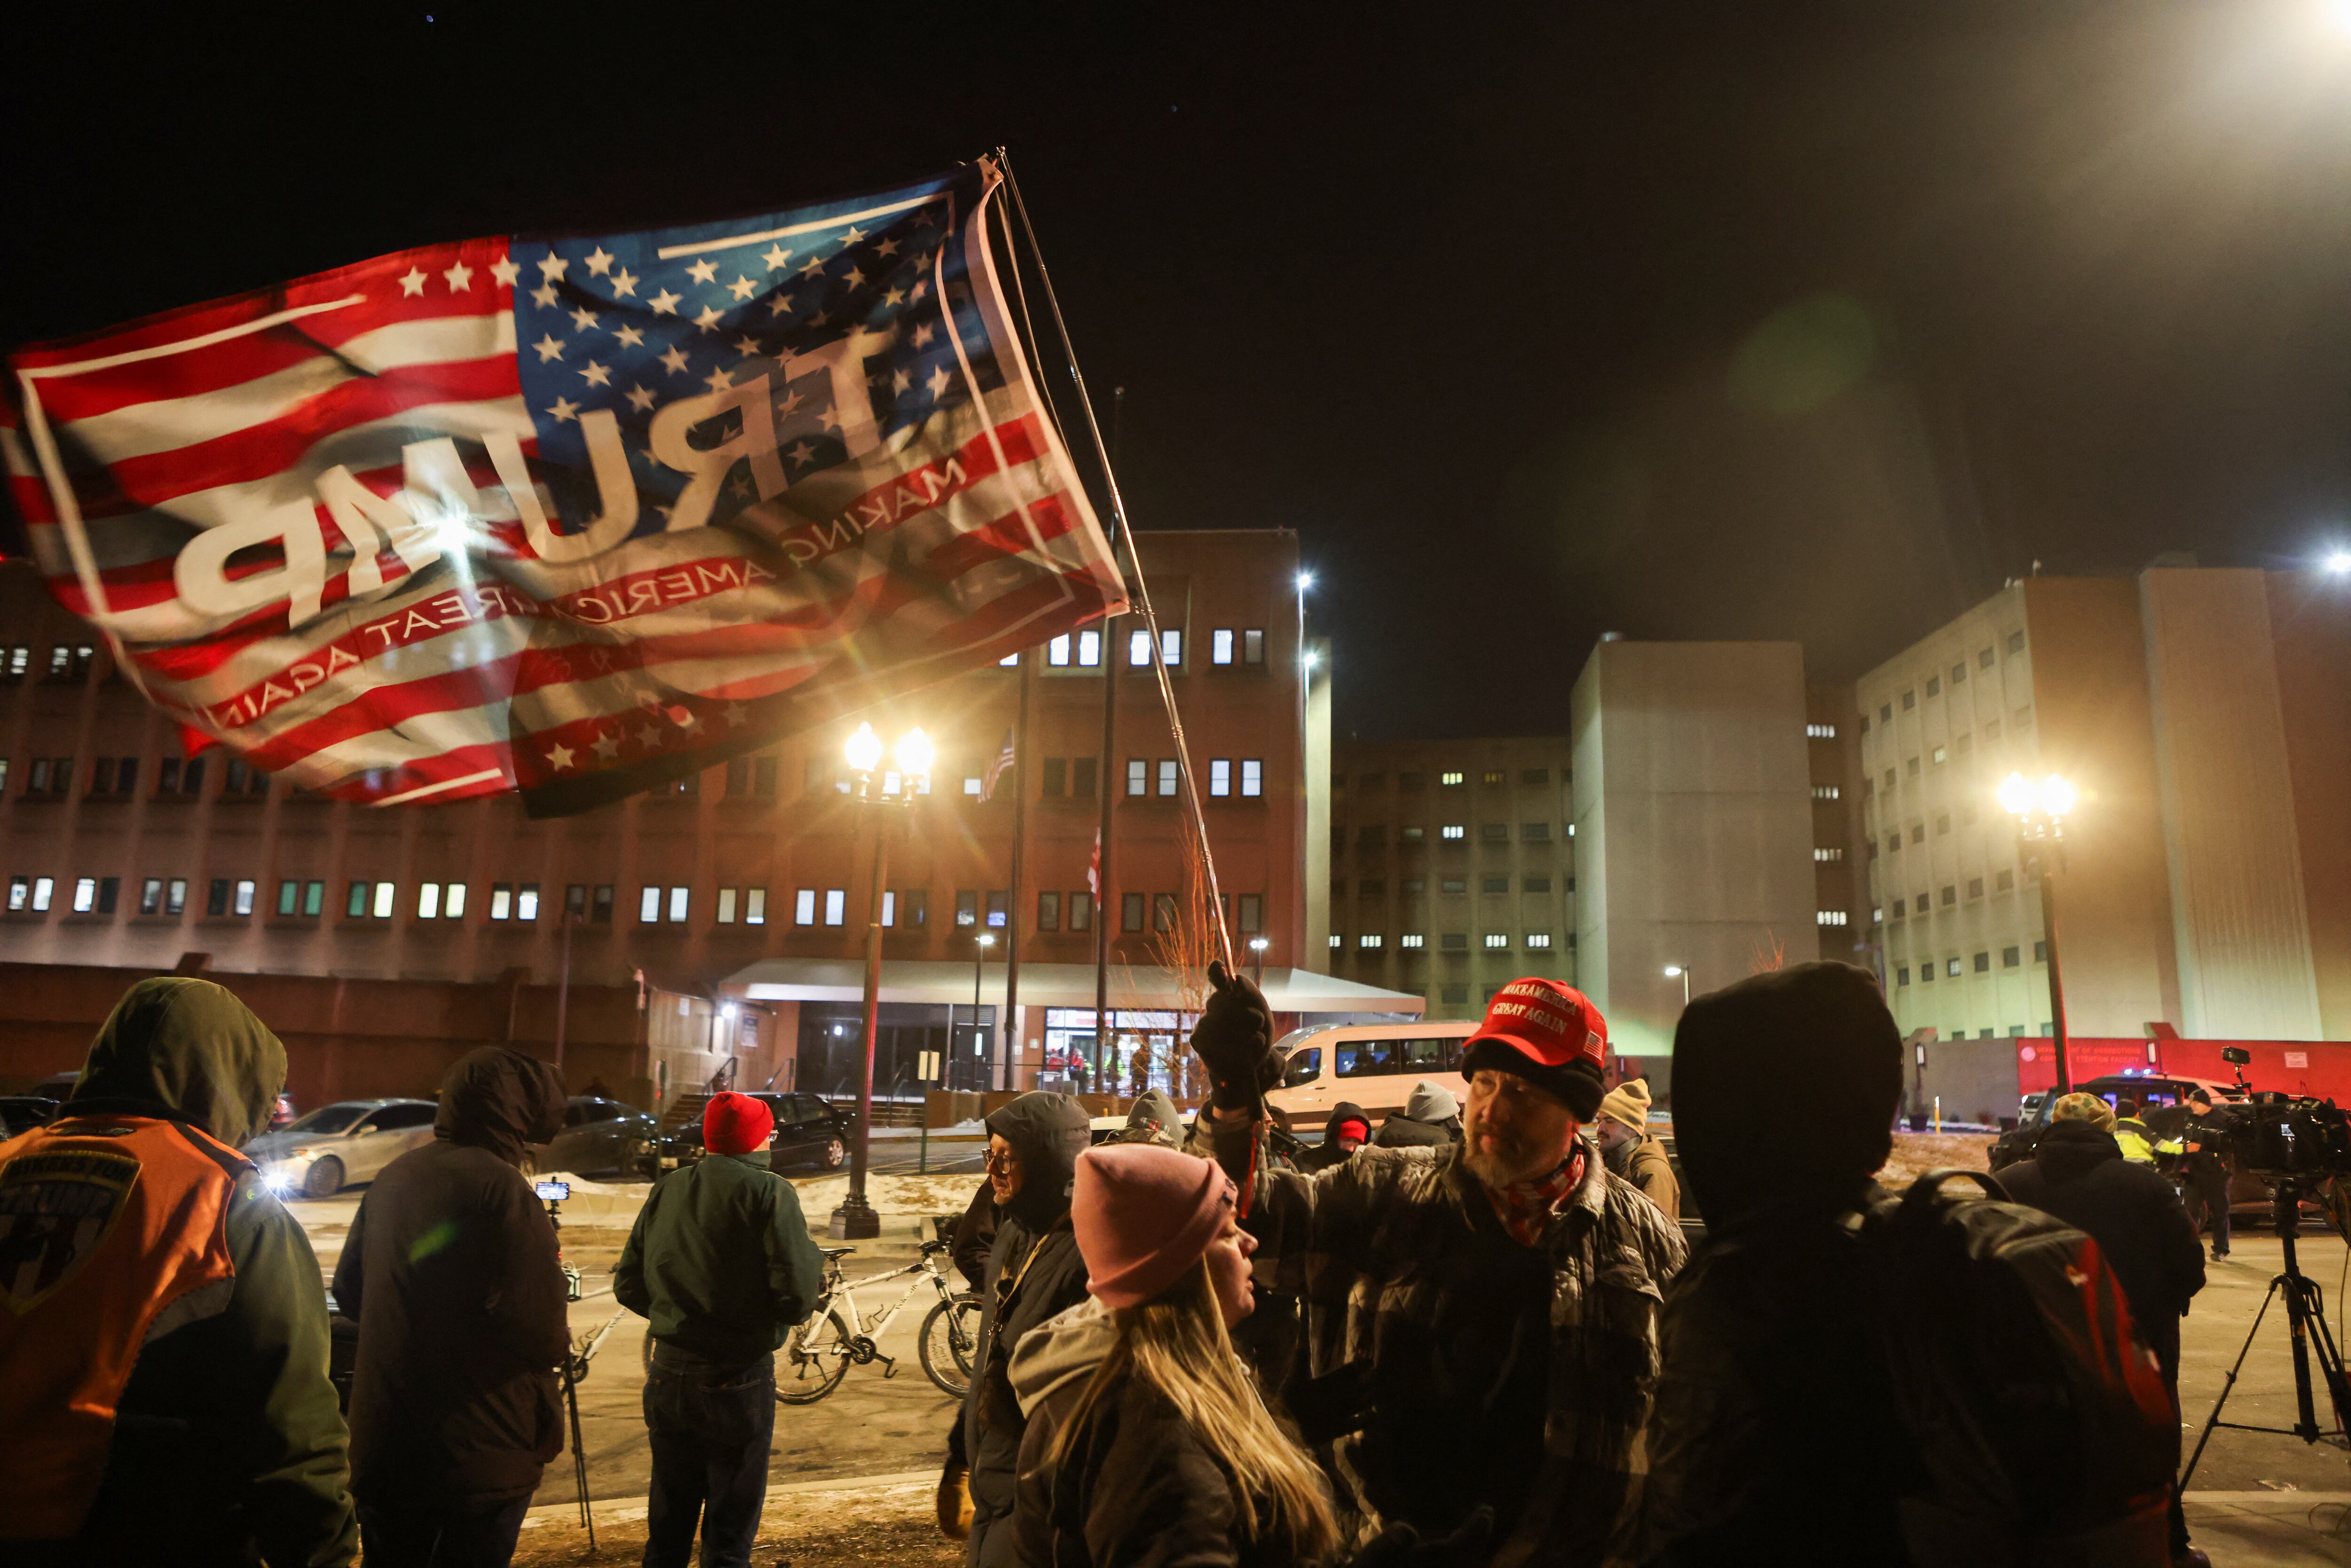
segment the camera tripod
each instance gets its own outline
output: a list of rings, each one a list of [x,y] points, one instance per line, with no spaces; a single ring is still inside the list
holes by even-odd
[[[2346,1379],[2345,1364],[2325,1317],[2321,1288],[2299,1270],[2296,1246],[2302,1194],[2298,1182],[2280,1178],[2272,1188],[2273,1223],[2283,1249],[2283,1271],[2274,1277],[2179,1481],[2179,1490],[2185,1491],[2213,1431],[2219,1427],[2294,1436],[2312,1445],[2325,1439],[2351,1439],[2351,1380]],[[2220,1416],[2269,1307],[2282,1291],[2285,1299],[2297,1403],[2297,1420],[2293,1427],[2272,1427],[2220,1421]],[[2311,1364],[2314,1352],[2326,1385],[2336,1424],[2332,1431],[2320,1428],[2315,1412]]]

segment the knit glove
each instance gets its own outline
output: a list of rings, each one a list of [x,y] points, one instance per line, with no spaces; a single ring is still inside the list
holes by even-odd
[[[1207,1069],[1213,1085],[1212,1102],[1219,1108],[1229,1111],[1254,1107],[1267,1084],[1266,1074],[1273,1069],[1271,1014],[1259,990],[1246,978],[1230,974],[1221,961],[1212,961],[1207,974],[1212,992],[1192,1038],[1192,1046]]]
[[[936,1490],[935,1502],[937,1521],[944,1536],[951,1540],[961,1541],[968,1538],[974,1517],[974,1508],[970,1494],[967,1468],[951,1459],[945,1468]]]

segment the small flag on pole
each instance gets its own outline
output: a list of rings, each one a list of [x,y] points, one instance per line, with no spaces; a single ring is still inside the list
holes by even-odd
[[[1016,761],[1014,732],[1008,727],[999,751],[985,773],[982,796],[983,801],[992,800],[1004,773],[1014,768]]]
[[[1101,901],[1102,834],[1098,826],[1087,874],[1090,894],[1098,908]]]

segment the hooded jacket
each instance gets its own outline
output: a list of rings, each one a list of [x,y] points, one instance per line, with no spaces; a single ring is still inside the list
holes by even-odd
[[[1172,1149],[1182,1149],[1186,1137],[1181,1113],[1172,1098],[1164,1091],[1153,1089],[1138,1098],[1131,1109],[1126,1126],[1104,1141],[1108,1143],[1150,1143]]]
[[[1463,1135],[1458,1101],[1448,1090],[1425,1079],[1415,1085],[1402,1112],[1389,1115],[1381,1126],[1374,1142],[1383,1147],[1435,1146],[1461,1142]]]
[[[12,1408],[15,1396],[48,1397],[46,1372],[88,1373],[112,1353],[94,1343],[75,1352],[69,1342],[132,1321],[145,1325],[124,1349],[135,1357],[112,1405],[99,1489],[80,1524],[79,1549],[88,1561],[243,1565],[256,1553],[273,1567],[349,1563],[358,1544],[347,1480],[346,1432],[328,1374],[329,1328],[317,1260],[303,1229],[233,1151],[266,1125],[287,1070],[282,1044],[232,993],[208,980],[161,976],[132,986],[100,1029],[77,1086],[53,1124],[0,1145],[0,1194],[12,1186],[7,1169],[25,1155],[79,1146],[141,1161],[118,1218],[24,1310],[0,1311],[0,1443],[29,1424]],[[18,1245],[41,1236],[0,1200],[0,1292],[21,1282]],[[0,1457],[0,1557],[14,1558],[4,1534],[31,1512],[8,1490],[29,1468]],[[164,1254],[207,1257],[215,1267],[201,1288],[168,1297]],[[168,1193],[177,1207],[162,1214],[139,1211]]]
[[[1014,1356],[1009,1376],[1027,1422],[1019,1454],[1017,1511],[1013,1526],[1019,1563],[1047,1568],[1087,1568],[1134,1563],[1177,1563],[1193,1568],[1286,1563],[1287,1554],[1241,1536],[1231,1479],[1164,1396],[1127,1376],[1114,1380],[1087,1413],[1059,1462],[1051,1458],[1060,1432],[1118,1339],[1114,1316],[1091,1297],[1028,1333]]]
[[[805,1321],[821,1293],[823,1258],[810,1236],[794,1186],[744,1155],[712,1155],[665,1175],[644,1202],[612,1274],[616,1301],[647,1319],[653,1338],[727,1367],[747,1366],[770,1357],[794,1325]]]
[[[370,1507],[485,1511],[530,1494],[562,1443],[556,1368],[569,1351],[566,1293],[554,1230],[520,1166],[528,1145],[548,1143],[559,1129],[566,1098],[551,1065],[511,1050],[487,1046],[463,1056],[444,1079],[434,1140],[388,1165],[363,1199],[347,1239],[333,1286],[341,1311],[360,1324],[351,1405],[353,1491]]]
[[[2032,1158],[2003,1168],[1998,1176],[2013,1201],[2041,1209],[2090,1235],[2121,1282],[2134,1319],[2170,1379],[2178,1377],[2180,1318],[2205,1282],[2205,1262],[2197,1232],[2170,1181],[2150,1166],[2126,1160],[2116,1138],[2087,1120],[2059,1120],[2043,1130]]]
[[[951,1433],[949,1463],[967,1465],[973,1515],[967,1560],[977,1568],[997,1568],[1018,1562],[1010,1522],[1023,1418],[1010,1383],[1010,1363],[1016,1345],[1027,1332],[1086,1298],[1086,1272],[1069,1219],[1076,1157],[1089,1146],[1089,1118],[1073,1096],[1032,1092],[1009,1102],[986,1119],[987,1131],[1008,1141],[1019,1155],[1023,1171],[1021,1188],[999,1209],[982,1291],[984,1303],[973,1379],[960,1418]]]
[[[1334,1103],[1324,1124],[1322,1140],[1319,1144],[1303,1151],[1297,1162],[1300,1172],[1311,1174],[1343,1163],[1350,1157],[1350,1152],[1339,1147],[1341,1124],[1350,1121],[1360,1123],[1365,1131],[1367,1146],[1373,1122],[1362,1106],[1353,1102],[1339,1102]]]

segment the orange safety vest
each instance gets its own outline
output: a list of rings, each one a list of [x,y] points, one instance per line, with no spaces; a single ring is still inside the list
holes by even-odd
[[[237,1177],[252,1166],[235,1152],[187,1124],[143,1116],[74,1115],[0,1144],[0,1536],[37,1540],[68,1538],[79,1531],[104,1479],[118,1403],[145,1341],[162,1313],[175,1303],[198,1318],[225,1309],[235,1277],[225,1226]]]

